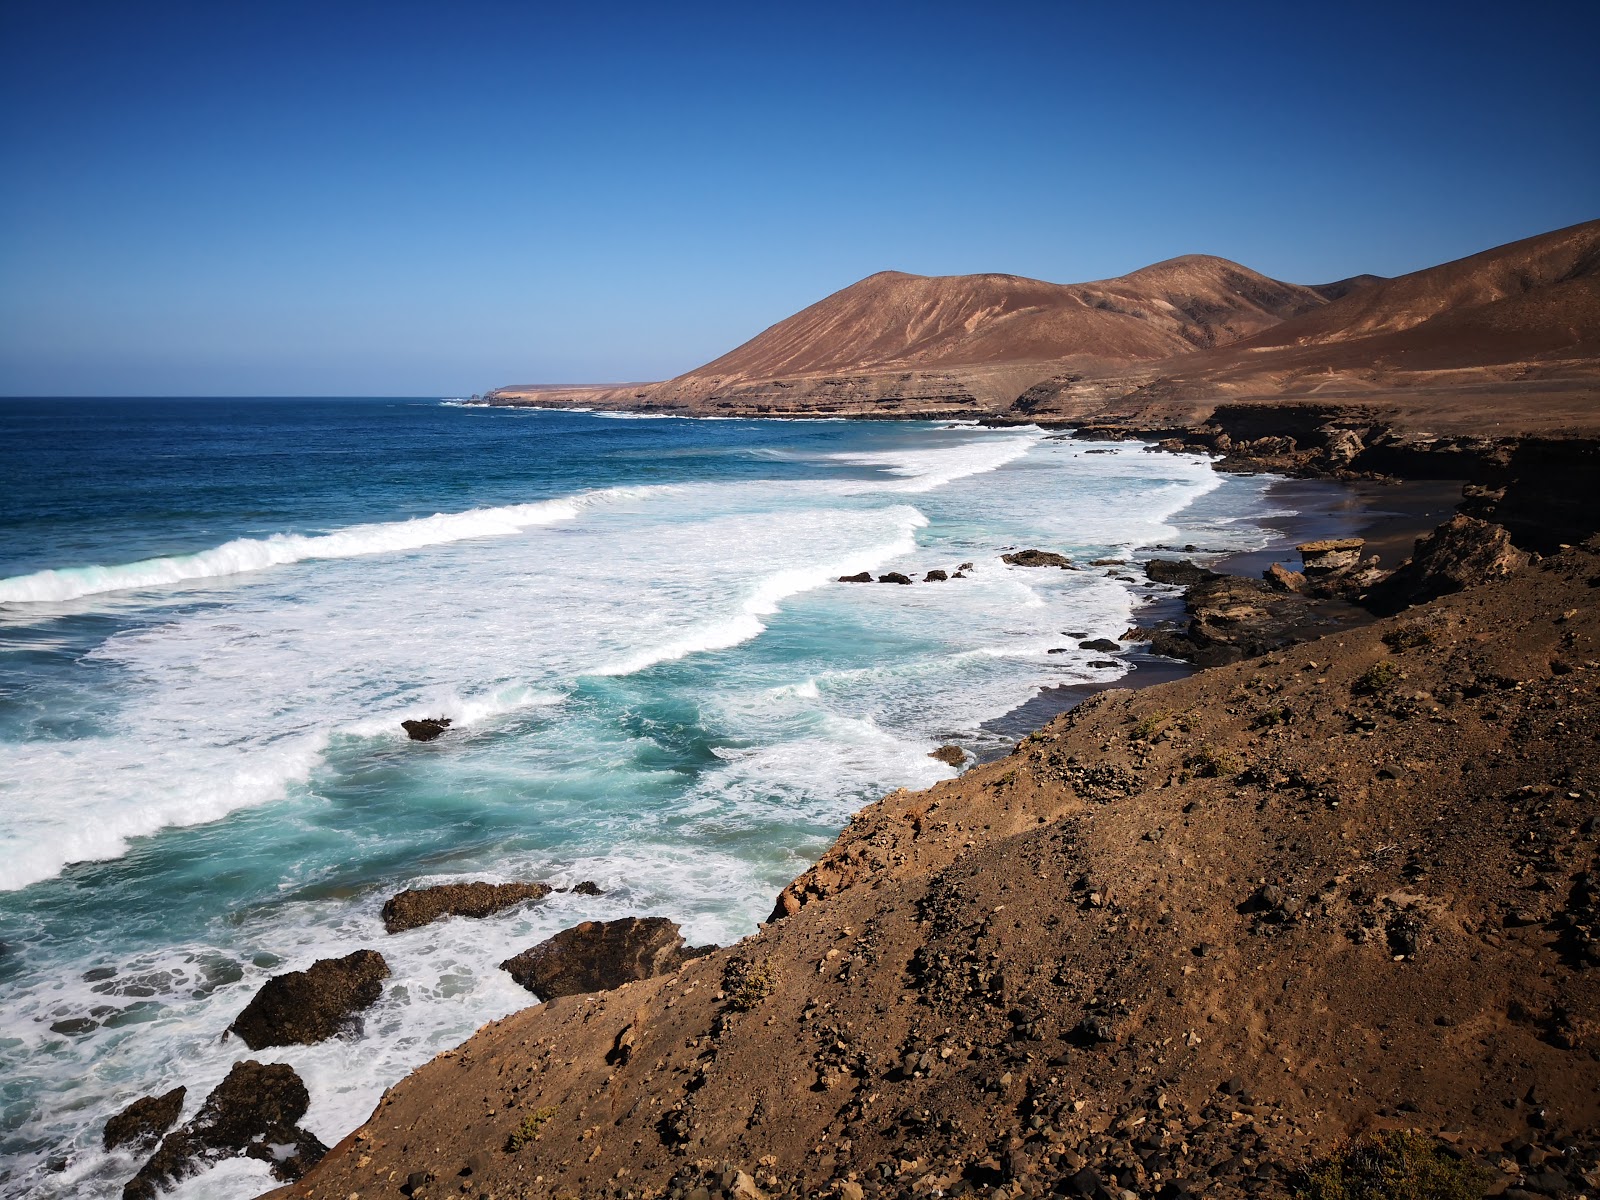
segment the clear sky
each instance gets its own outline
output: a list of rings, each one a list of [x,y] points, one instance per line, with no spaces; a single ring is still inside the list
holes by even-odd
[[[0,394],[465,394],[505,383],[662,379],[712,358],[808,303],[881,268],[932,274],[1001,271],[1066,282],[1105,277],[1188,251],[1220,254],[1282,279],[1315,283],[1366,271],[1393,275],[1600,215],[1600,6],[1593,3],[1012,3],[582,4],[320,0],[0,0]]]

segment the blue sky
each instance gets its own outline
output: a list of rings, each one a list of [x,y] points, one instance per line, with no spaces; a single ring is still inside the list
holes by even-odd
[[[823,295],[883,268],[931,274],[1002,271],[1067,282],[1115,275],[1182,252],[1218,253],[1280,278],[1315,283],[1367,270],[1392,275],[1600,215],[1600,8],[1591,4],[1176,5],[1050,4],[561,5],[492,3],[4,0],[0,13],[0,394],[463,394],[510,382],[656,379],[696,366]]]

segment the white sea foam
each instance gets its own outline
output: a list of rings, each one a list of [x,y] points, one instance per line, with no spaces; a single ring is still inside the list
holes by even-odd
[[[532,503],[479,509],[401,521],[360,525],[321,535],[276,534],[263,538],[240,538],[194,554],[157,558],[116,566],[89,566],[46,570],[0,580],[0,603],[62,602],[101,593],[158,587],[189,581],[232,575],[315,559],[333,559],[401,552],[477,538],[507,536],[532,527],[575,518],[585,507],[618,494],[637,494],[641,489],[614,489]]]
[[[855,551],[821,564],[785,568],[761,579],[748,591],[735,612],[721,619],[698,626],[687,633],[662,644],[643,649],[622,660],[591,672],[597,675],[627,675],[693,654],[730,648],[759,636],[767,628],[760,618],[775,614],[783,600],[823,585],[841,576],[867,570],[912,552],[915,547],[915,531],[929,524],[926,517],[912,507],[899,507],[888,514],[902,526],[894,539]]]
[[[1041,433],[1024,433],[977,439],[957,446],[925,449],[901,449],[884,452],[854,452],[828,455],[831,460],[862,466],[878,467],[895,476],[903,477],[904,482],[888,485],[880,484],[868,485],[912,493],[929,492],[969,476],[993,471],[1024,456],[1044,439]]]

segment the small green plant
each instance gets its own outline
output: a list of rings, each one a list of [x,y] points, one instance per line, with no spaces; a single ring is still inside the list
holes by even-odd
[[[1149,741],[1161,732],[1171,718],[1171,714],[1165,710],[1156,709],[1146,714],[1137,722],[1134,728],[1134,737],[1138,740]]]
[[[1293,719],[1293,711],[1287,707],[1279,705],[1268,709],[1257,715],[1250,723],[1251,729],[1265,729],[1280,725],[1288,725]]]
[[[1372,665],[1352,684],[1352,690],[1358,694],[1375,695],[1393,690],[1402,678],[1402,672],[1394,660],[1384,659]]]
[[[557,1110],[554,1106],[546,1106],[527,1113],[518,1126],[508,1137],[505,1150],[512,1153],[519,1151],[526,1145],[539,1139],[543,1126],[556,1116]]]
[[[728,1010],[742,1012],[751,1010],[772,993],[776,985],[776,971],[769,958],[756,962],[735,956],[725,966],[723,976],[723,989],[725,1005]]]
[[[1189,757],[1185,764],[1196,777],[1209,778],[1229,776],[1239,773],[1240,765],[1234,756],[1227,752],[1208,746]]]
[[[1420,624],[1407,624],[1395,628],[1382,635],[1383,642],[1395,650],[1401,650],[1429,645],[1433,640],[1431,633]]]
[[[1478,1200],[1485,1195],[1489,1173],[1469,1160],[1463,1159],[1442,1143],[1413,1131],[1392,1131],[1363,1138],[1310,1165],[1294,1181],[1291,1189],[1298,1200]]]

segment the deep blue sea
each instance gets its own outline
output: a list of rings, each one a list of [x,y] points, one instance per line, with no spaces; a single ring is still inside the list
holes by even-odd
[[[104,1119],[138,1096],[187,1084],[187,1116],[246,1049],[221,1034],[267,976],[366,946],[382,951],[394,973],[359,1037],[257,1055],[296,1067],[314,1098],[306,1124],[330,1145],[362,1121],[387,1085],[485,1023],[532,1002],[495,964],[576,920],[662,913],[696,941],[726,943],[752,932],[780,888],[820,852],[856,808],[899,786],[924,787],[954,772],[927,754],[945,742],[992,750],[987,724],[1052,684],[1114,681],[1127,667],[1077,642],[1120,635],[1152,589],[1116,566],[1163,542],[1232,550],[1262,543],[1263,480],[1216,475],[1204,458],[1077,442],[1038,430],[875,422],[630,419],[613,414],[483,408],[430,399],[0,401],[0,1195],[115,1197],[138,1164],[99,1148]],[[562,895],[492,920],[454,920],[387,937],[378,912],[403,887],[462,879],[598,881],[604,896]],[[239,1160],[181,1186],[181,1197],[248,1197],[272,1185],[263,1164]],[[835,583],[854,571],[953,572],[967,561],[966,579],[902,586]],[[1009,568],[998,555],[1029,545],[1069,553],[1083,570]],[[401,719],[449,715],[454,727],[432,744],[408,741]]]

